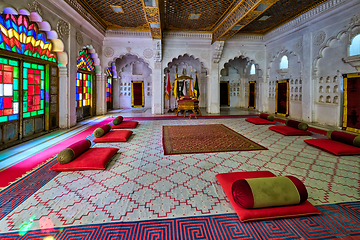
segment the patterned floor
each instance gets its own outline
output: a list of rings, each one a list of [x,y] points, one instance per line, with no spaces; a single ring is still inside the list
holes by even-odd
[[[206,119],[141,121],[128,142],[122,143],[97,144],[93,147],[118,147],[119,151],[105,171],[84,171],[60,173],[8,214],[0,219],[0,233],[22,230],[27,227],[31,230],[116,222],[130,222],[142,220],[174,218],[235,213],[215,177],[219,173],[238,171],[268,170],[277,175],[294,175],[304,182],[309,193],[309,201],[315,205],[343,202],[360,201],[359,177],[360,173],[360,160],[358,156],[337,157],[308,146],[302,140],[314,137],[324,137],[317,134],[313,136],[284,136],[269,130],[267,126],[257,126],[247,122],[242,118],[229,118],[225,119]],[[162,143],[162,125],[188,125],[190,124],[223,124],[267,148],[269,150],[253,151],[211,153],[201,154],[164,155]]]

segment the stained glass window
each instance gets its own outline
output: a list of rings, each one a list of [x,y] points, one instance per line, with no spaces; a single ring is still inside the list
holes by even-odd
[[[93,88],[92,84],[93,84],[92,78],[92,74],[77,72],[76,87],[76,101],[77,107],[90,106],[92,98]]]
[[[13,60],[4,58],[0,58],[0,122],[10,121],[19,119],[19,65],[18,61]]]
[[[111,102],[111,91],[112,77],[112,73],[111,68],[107,68],[107,76],[106,91],[106,100],[107,102]]]
[[[89,49],[84,49],[80,52],[78,60],[77,61],[77,65],[78,69],[86,71],[86,72],[80,71],[77,72],[76,85],[76,106],[79,107],[90,106],[92,105],[93,83],[93,75],[94,74],[90,73],[94,71],[93,61],[89,55],[88,50]]]
[[[45,67],[42,65],[31,63],[24,62],[23,67],[23,117],[25,118],[38,115],[44,114],[45,104],[45,70],[44,72]]]
[[[52,53],[52,43],[46,39],[45,33],[39,32],[38,26],[34,23],[30,22],[27,16],[22,15],[0,14],[0,49],[2,49],[38,58],[53,62],[56,62],[56,54]]]

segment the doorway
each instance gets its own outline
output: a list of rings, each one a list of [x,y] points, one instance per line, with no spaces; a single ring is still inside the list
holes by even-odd
[[[289,80],[287,79],[288,80],[283,80],[277,81],[276,88],[276,108],[275,113],[281,116],[288,116],[289,114]]]
[[[248,108],[250,108],[255,109],[256,107],[256,81],[250,81],[249,84],[249,99]]]
[[[144,82],[142,81],[132,81],[132,107],[144,107]]]
[[[229,90],[229,82],[227,81],[221,81],[220,84],[220,106],[228,106],[230,105]]]

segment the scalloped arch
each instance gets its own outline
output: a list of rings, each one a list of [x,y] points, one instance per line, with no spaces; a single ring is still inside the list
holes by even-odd
[[[246,69],[247,68],[251,67],[251,64],[255,64],[255,68],[260,71],[262,70],[259,68],[259,64],[256,63],[255,60],[253,60],[246,56],[242,55],[240,55],[228,60],[229,61],[225,62],[223,68],[219,71],[221,72],[224,68],[225,70],[225,65],[230,63],[231,61],[235,61],[237,59],[243,59],[247,61],[246,65]],[[237,74],[241,74],[239,72],[239,69],[234,68],[237,72]]]
[[[117,73],[121,73],[124,69],[126,67],[130,64],[137,61],[137,62],[142,63],[143,63],[151,70],[151,74],[150,75],[152,74],[152,70],[153,70],[150,65],[149,62],[140,57],[138,54],[130,53],[127,53],[119,55],[119,57],[114,57],[113,60],[108,62],[108,67],[110,67],[117,62],[115,61],[119,59],[121,60],[131,56],[131,57],[135,56],[136,58],[137,59],[133,61],[124,65],[125,66],[121,66],[119,70],[117,68],[116,70],[116,65],[114,66],[116,74]],[[104,71],[106,71],[106,68],[104,68]]]
[[[176,62],[175,64],[176,60],[180,60],[186,56],[194,59],[195,60],[199,61],[201,65],[201,66],[204,70],[205,68],[207,75],[209,71],[207,67],[205,67],[205,64],[199,59],[201,58],[197,58],[193,55],[190,55],[186,53],[182,55],[180,55],[176,58],[173,58],[170,63],[169,61],[167,65],[164,69],[164,73],[166,73],[166,70],[172,68],[173,65],[178,65]]]
[[[18,12],[15,8],[11,7],[6,7],[3,9],[3,13],[7,14],[20,15],[25,15],[29,17],[30,21],[36,22],[37,23],[40,30],[45,32],[46,33],[46,37],[53,43],[53,52],[56,52],[58,57],[58,65],[61,66],[66,66],[68,63],[68,56],[66,52],[64,52],[64,44],[61,39],[58,39],[58,36],[56,31],[55,30],[51,30],[51,28],[50,24],[46,21],[42,21],[42,17],[37,13],[35,12],[31,12],[24,8],[21,8]],[[12,12],[14,13],[8,13],[8,11]]]
[[[101,73],[101,69],[100,58],[99,59],[98,55],[92,45],[88,45],[85,47],[82,48],[88,48],[89,52],[90,53],[92,58],[94,62],[95,70],[96,74]]]
[[[275,60],[276,58],[277,60],[280,56],[287,55],[288,59],[290,59],[289,56],[292,55],[296,57],[297,57],[297,63],[300,63],[301,70],[302,72],[302,67],[301,60],[300,56],[295,52],[293,51],[289,51],[285,49],[281,49],[281,50],[277,52],[277,53],[270,57],[269,67],[267,69],[267,76],[271,75],[270,74],[270,71]]]

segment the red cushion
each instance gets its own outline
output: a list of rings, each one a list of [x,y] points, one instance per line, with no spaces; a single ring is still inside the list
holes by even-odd
[[[312,135],[312,133],[308,131],[305,131],[291,127],[287,126],[270,126],[269,129],[280,133],[287,136],[301,136]]]
[[[101,137],[97,138],[96,138],[92,141],[96,143],[113,142],[126,142],[133,132],[129,130],[115,130],[107,133]]]
[[[257,125],[266,124],[275,124],[275,122],[271,121],[261,118],[246,118],[248,119],[244,119],[249,122]]]
[[[335,155],[355,155],[360,154],[360,148],[358,147],[353,146],[340,142],[329,139],[308,139],[303,141],[310,145],[323,150],[327,152],[331,153]]]
[[[69,163],[65,164],[57,163],[52,167],[49,169],[56,171],[66,171],[89,170],[104,170],[108,162],[111,158],[118,150],[118,148],[104,147],[98,148],[91,148],[80,155],[72,161]]]
[[[112,125],[112,128],[115,129],[119,129],[134,128],[138,125],[138,121],[123,121],[118,125]]]
[[[337,141],[350,145],[354,145],[354,139],[359,135],[356,135],[344,132],[336,131],[332,131],[330,135],[331,139]]]
[[[268,171],[255,171],[251,172],[242,172],[224,173],[216,175],[216,177],[222,187],[230,202],[242,222],[248,221],[272,219],[289,217],[306,216],[304,215],[321,214],[308,200],[298,205],[266,208],[256,209],[247,209],[243,208],[236,203],[235,202],[232,196],[232,185],[236,180],[240,179],[251,178],[272,177],[276,176],[274,174]]]

